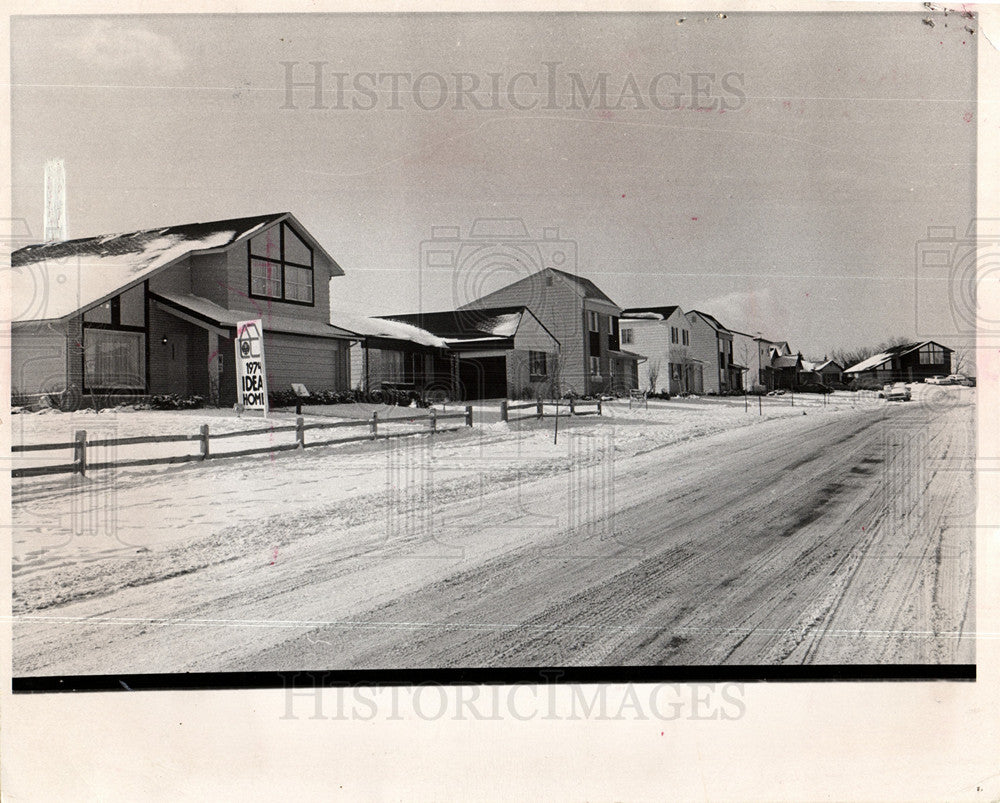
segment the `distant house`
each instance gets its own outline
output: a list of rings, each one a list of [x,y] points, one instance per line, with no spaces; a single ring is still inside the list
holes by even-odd
[[[742,377],[745,366],[735,362],[733,356],[733,333],[712,316],[707,313],[695,310],[686,314],[691,332],[690,356],[701,363],[703,367],[703,389],[705,393],[722,393],[742,389]]]
[[[878,386],[889,382],[900,381],[910,382],[919,381],[938,375],[946,376],[951,373],[951,357],[954,351],[934,341],[923,341],[892,347],[844,370],[845,381],[852,381],[862,385]]]
[[[654,392],[666,391],[672,394],[689,393],[703,393],[702,364],[691,355],[691,324],[679,306],[661,306],[656,307],[638,307],[623,309],[620,321],[620,340],[623,347],[643,355],[647,358],[638,365],[638,388]]]
[[[843,383],[843,367],[833,360],[826,359],[818,362],[803,360],[799,378],[799,383],[819,383],[830,387],[839,385]]]
[[[777,350],[777,344],[758,335],[756,336],[730,329],[733,336],[733,353],[735,363],[744,368],[742,387],[748,391],[760,390],[769,391],[775,388],[775,378],[772,362]]]
[[[450,371],[455,385],[454,397],[467,400],[488,398],[553,397],[561,344],[526,306],[505,306],[386,316],[387,322],[415,326],[439,339],[453,360]],[[443,384],[445,371],[439,364],[435,381]]]
[[[799,378],[803,369],[803,360],[801,354],[780,354],[775,352],[771,362],[774,378],[775,389],[796,390],[799,384]],[[781,344],[786,348],[788,344]]]
[[[643,357],[621,347],[619,332],[619,319],[622,309],[590,280],[555,268],[548,267],[462,306],[462,311],[512,306],[527,308],[560,345],[558,362],[553,378],[557,396],[567,392],[588,395],[626,390],[638,386],[637,365]]]
[[[12,253],[12,285],[15,313],[12,324],[12,390],[16,399],[58,395],[65,406],[113,402],[154,394],[202,395],[209,403],[232,405],[236,398],[234,334],[239,320],[262,318],[268,388],[287,389],[293,381],[318,390],[343,390],[348,388],[348,348],[358,335],[329,323],[330,278],[343,275],[343,270],[290,212],[259,216],[198,223],[27,246]]]

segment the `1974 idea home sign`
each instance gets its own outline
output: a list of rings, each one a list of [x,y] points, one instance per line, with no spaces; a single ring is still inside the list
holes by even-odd
[[[240,321],[237,326],[236,349],[237,379],[237,397],[241,406],[247,410],[260,410],[267,414],[267,393],[261,319]]]

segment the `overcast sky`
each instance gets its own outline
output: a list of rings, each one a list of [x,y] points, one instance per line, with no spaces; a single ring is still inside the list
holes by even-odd
[[[43,226],[43,163],[54,156],[66,160],[70,237],[286,210],[293,212],[346,270],[333,284],[333,306],[369,314],[446,309],[529,268],[421,267],[421,246],[435,226],[459,226],[464,238],[476,218],[521,218],[536,240],[550,227],[576,246],[576,268],[623,306],[678,304],[707,311],[732,327],[788,341],[808,357],[899,336],[930,336],[957,345],[944,267],[928,281],[915,282],[917,247],[930,226],[954,227],[963,235],[975,212],[975,36],[955,13],[926,26],[922,14],[686,15],[640,15],[214,16],[15,19],[12,32],[13,209],[37,233]],[[323,62],[324,109],[313,109],[313,89],[297,88],[287,109],[286,61],[298,82],[313,78],[313,61]],[[428,74],[417,97],[404,77],[394,97],[388,77],[375,82],[384,73]],[[583,100],[572,74],[588,89],[605,73],[607,100]],[[476,100],[456,96],[456,72],[481,85]],[[337,73],[345,74],[343,95],[337,98]]]

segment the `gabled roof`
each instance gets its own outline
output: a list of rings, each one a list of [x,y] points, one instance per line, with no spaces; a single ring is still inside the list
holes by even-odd
[[[544,269],[569,281],[579,288],[584,298],[599,300],[616,307],[618,306],[615,302],[602,291],[594,282],[589,279],[554,268],[549,268]]]
[[[557,343],[559,342],[526,306],[504,306],[500,307],[476,308],[436,312],[381,316],[388,320],[409,324],[427,331],[451,345],[461,342],[476,341],[512,341],[525,315],[530,315],[552,338]]]
[[[688,313],[688,315],[697,315],[701,317],[711,326],[718,331],[729,333],[731,331],[724,326],[715,318],[707,313],[697,310],[693,310]]]
[[[17,250],[11,254],[14,322],[61,319],[100,303],[149,277],[190,254],[225,248],[283,220],[291,222],[297,232],[330,261],[333,275],[343,275],[340,267],[291,214],[288,212],[148,229],[138,231],[32,245]]]
[[[777,368],[783,368],[796,367],[800,365],[800,358],[796,355],[778,355],[772,361],[772,367]]]
[[[651,314],[660,315],[662,320],[666,320],[676,311],[680,309],[678,305],[672,306],[663,306],[635,307],[622,310],[622,317],[637,318],[651,317]]]
[[[902,356],[926,345],[932,344],[951,354],[953,350],[935,341],[923,341],[899,345],[888,348],[883,351],[844,370],[844,373],[857,373],[876,368],[891,360],[895,356]]]

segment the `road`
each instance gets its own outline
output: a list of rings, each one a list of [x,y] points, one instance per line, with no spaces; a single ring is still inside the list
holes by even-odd
[[[82,673],[564,665],[891,663],[969,663],[975,661],[974,514],[974,404],[969,396],[950,403],[898,403],[873,409],[788,418],[609,459],[591,453],[589,467],[572,475],[559,471],[483,483],[475,493],[454,494],[434,507],[434,521],[409,520],[387,535],[384,519],[334,522],[289,514],[269,526],[288,530],[273,561],[236,553],[192,567],[110,584],[82,598],[40,609],[14,610],[14,675]]]

